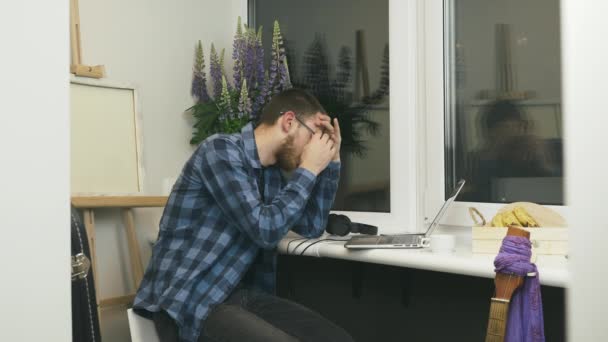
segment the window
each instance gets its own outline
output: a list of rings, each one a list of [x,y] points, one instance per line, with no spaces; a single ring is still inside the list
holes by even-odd
[[[343,135],[342,156],[342,174],[333,210],[384,213],[391,212],[390,113],[388,53],[389,39],[389,0],[367,0],[354,2],[349,0],[313,0],[309,1],[287,0],[249,0],[249,22],[253,27],[263,26],[263,42],[266,58],[270,58],[273,26],[275,20],[279,21],[285,45],[291,81],[294,86],[308,89],[315,94],[328,112],[339,115]]]
[[[421,154],[417,157],[422,168],[418,177],[423,206],[421,221],[431,219],[446,199],[446,195],[460,178],[467,179],[467,185],[444,219],[443,224],[465,226],[473,224],[466,208],[475,206],[487,218],[491,218],[503,204],[518,201],[530,201],[548,205],[565,216],[563,189],[564,178],[562,145],[560,13],[559,2],[544,0],[530,2],[519,0],[429,0],[418,3],[419,37],[424,43],[418,59],[421,80],[417,90],[421,105],[419,112],[423,127],[418,136]]]
[[[509,203],[519,201],[529,201],[544,204],[560,205],[564,204],[563,187],[563,138],[562,134],[559,1],[549,0],[449,0],[444,2],[444,62],[445,106],[444,117],[445,195],[449,194],[460,178],[468,181],[458,200],[470,202]]]

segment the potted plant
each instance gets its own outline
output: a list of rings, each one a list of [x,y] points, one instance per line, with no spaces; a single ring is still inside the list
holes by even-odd
[[[212,94],[208,93],[205,69],[205,61],[202,43],[198,42],[193,72],[191,94],[196,101],[195,105],[188,109],[195,119],[194,130],[190,143],[196,145],[212,134],[219,133],[232,133],[239,132],[242,127],[252,120],[256,120],[261,110],[273,95],[291,87],[282,37],[278,21],[274,21],[272,51],[272,56],[268,70],[264,64],[264,50],[262,46],[262,27],[257,30],[242,25],[239,17],[233,44],[233,52],[232,57],[234,61],[233,76],[232,83],[227,79],[224,67],[224,50],[218,55],[213,43],[211,47],[209,72]]]

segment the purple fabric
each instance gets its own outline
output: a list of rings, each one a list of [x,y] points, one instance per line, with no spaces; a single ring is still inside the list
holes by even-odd
[[[531,252],[531,242],[525,237],[507,236],[504,239],[499,253],[495,259],[494,263],[496,272],[505,273],[512,273],[524,277],[524,283],[522,287],[514,293],[510,303],[505,340],[507,342],[534,342],[545,341],[543,315],[541,293],[539,277],[536,265],[530,262]],[[528,277],[527,273],[536,272],[535,277]]]

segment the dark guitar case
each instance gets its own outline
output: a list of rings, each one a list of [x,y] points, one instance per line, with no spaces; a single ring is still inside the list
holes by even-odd
[[[97,342],[101,341],[99,321],[97,306],[96,293],[91,264],[91,259],[89,246],[86,231],[83,223],[77,210],[71,207],[71,250],[72,272],[72,288],[71,292],[72,304],[72,334],[74,342]]]

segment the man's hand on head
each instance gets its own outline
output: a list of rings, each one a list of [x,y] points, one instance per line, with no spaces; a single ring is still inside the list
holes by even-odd
[[[339,123],[337,118],[333,118],[333,127],[332,125],[332,121],[330,117],[324,114],[317,114],[317,121],[316,123],[317,127],[323,130],[324,134],[329,134],[330,138],[334,142],[335,154],[332,159],[332,161],[340,161],[340,157],[341,137],[341,133]]]
[[[317,132],[305,146],[302,154],[300,167],[307,169],[316,175],[322,172],[332,160],[335,154],[335,150],[334,148],[335,144],[329,135]]]

